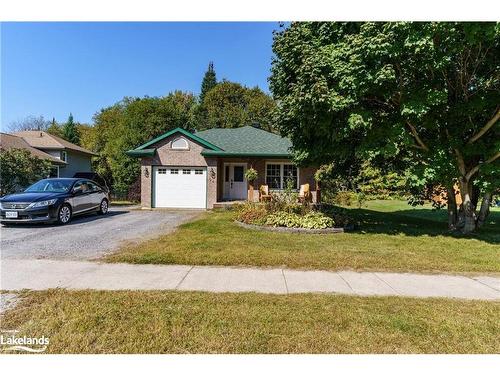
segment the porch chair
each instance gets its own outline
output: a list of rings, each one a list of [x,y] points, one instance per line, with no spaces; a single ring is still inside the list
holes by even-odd
[[[300,203],[308,203],[312,202],[312,195],[310,190],[310,186],[308,183],[300,186],[299,194],[298,198]]]
[[[272,198],[271,194],[269,193],[269,189],[268,185],[261,185],[259,189],[259,202],[261,202],[270,201]]]

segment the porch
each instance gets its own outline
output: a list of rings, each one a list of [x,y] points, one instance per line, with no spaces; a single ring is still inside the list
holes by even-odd
[[[234,204],[247,201],[249,196],[250,186],[245,177],[246,170],[253,167],[257,172],[257,178],[253,183],[253,202],[259,201],[259,187],[263,185],[267,185],[271,192],[276,192],[283,191],[290,182],[297,192],[302,184],[309,184],[312,195],[313,202],[316,202],[316,183],[314,179],[315,167],[298,167],[293,164],[291,160],[285,159],[263,158],[218,158],[216,162],[217,166],[217,199],[214,208],[220,208],[229,207]]]

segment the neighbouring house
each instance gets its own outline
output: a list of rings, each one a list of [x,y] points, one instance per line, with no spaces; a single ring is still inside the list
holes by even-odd
[[[33,130],[31,131],[23,131],[14,133],[14,135],[23,139],[32,147],[52,156],[53,157],[65,163],[56,165],[52,177],[72,177],[79,172],[92,172],[91,160],[92,156],[98,156],[95,153],[44,131]]]
[[[11,134],[4,133],[0,133],[0,152],[4,151],[8,151],[12,149],[23,149],[28,151],[33,156],[42,159],[47,160],[52,163],[52,167],[51,176],[57,176],[57,172],[59,168],[67,165],[66,162],[49,154],[31,146],[27,143],[25,139]]]
[[[249,185],[245,178],[245,171],[251,167],[257,170],[258,178],[253,184],[255,188],[253,200],[258,200],[258,188],[262,185],[268,185],[271,191],[283,190],[289,180],[296,190],[302,184],[309,183],[312,190],[315,188],[314,175],[316,168],[300,168],[293,164],[290,153],[291,143],[288,139],[252,126],[239,127],[241,128],[227,129],[216,128],[197,132],[191,132],[178,128],[168,132],[126,153],[130,156],[141,158],[141,203],[144,208],[164,207],[169,208],[213,208],[217,202],[248,199]],[[313,202],[317,196],[313,191]]]

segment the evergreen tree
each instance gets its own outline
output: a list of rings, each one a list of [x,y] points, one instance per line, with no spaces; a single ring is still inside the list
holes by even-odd
[[[201,86],[200,100],[202,104],[206,94],[217,85],[216,73],[215,72],[213,62],[209,62],[208,69],[203,79]]]
[[[80,137],[79,132],[73,120],[73,115],[70,113],[68,120],[64,125],[62,130],[62,134],[63,138],[70,142],[78,145],[80,140]]]

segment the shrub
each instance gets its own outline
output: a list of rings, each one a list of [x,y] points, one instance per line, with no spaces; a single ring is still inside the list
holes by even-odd
[[[268,212],[277,212],[282,211],[291,213],[300,211],[300,206],[297,202],[298,198],[298,192],[293,188],[293,183],[289,181],[286,185],[285,189],[280,192],[272,192],[272,199],[266,203],[266,208]]]
[[[22,190],[32,184],[43,178],[48,177],[52,166],[49,161],[33,156],[30,152],[24,149],[12,149],[8,150],[3,150],[0,154],[0,194],[1,196]]]
[[[319,212],[311,212],[307,214],[302,216],[294,213],[284,212],[278,212],[273,214],[268,215],[266,220],[266,224],[279,227],[296,228],[319,229],[331,228],[335,225],[334,220],[327,216]]]
[[[340,227],[344,227],[353,224],[353,220],[348,214],[347,210],[343,208],[332,205],[326,204],[322,204],[320,208],[320,212],[334,220],[336,226]]]
[[[267,212],[265,206],[259,204],[248,202],[249,203],[242,204],[236,207],[237,212],[236,216],[236,220],[248,224],[264,225],[266,221]]]
[[[361,208],[365,203],[367,199],[367,197],[365,193],[361,191],[359,193],[358,191],[356,198],[358,206],[358,208]]]
[[[336,194],[333,198],[333,203],[343,206],[350,206],[354,204],[357,200],[357,194],[352,191],[341,191]]]

